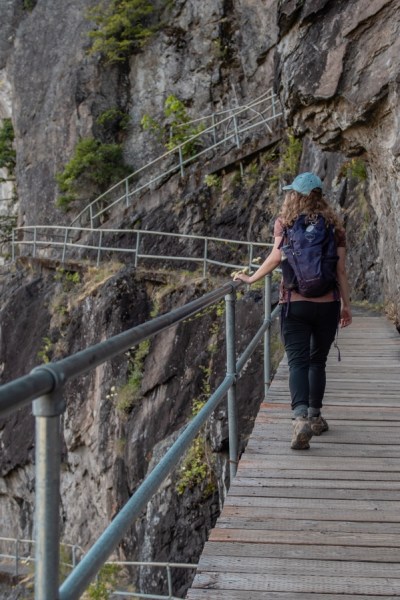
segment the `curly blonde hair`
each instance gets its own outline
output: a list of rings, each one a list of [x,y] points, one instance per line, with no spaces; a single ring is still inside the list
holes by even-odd
[[[330,206],[319,188],[316,188],[307,195],[303,195],[293,190],[290,191],[286,194],[279,216],[284,227],[291,227],[296,219],[300,214],[304,214],[308,216],[311,222],[315,219],[316,215],[322,215],[328,224],[332,224],[337,230],[344,230],[343,222],[340,217]]]

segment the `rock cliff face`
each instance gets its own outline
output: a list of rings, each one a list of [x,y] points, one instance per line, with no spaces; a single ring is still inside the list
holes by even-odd
[[[352,269],[355,269],[353,280],[368,298],[382,298],[394,304],[398,316],[400,305],[400,280],[399,263],[396,257],[400,243],[399,166],[399,41],[400,19],[397,2],[388,0],[348,2],[333,2],[323,1],[297,3],[290,1],[282,2],[279,11],[280,38],[277,48],[278,61],[276,79],[285,108],[287,121],[298,134],[312,140],[314,148],[318,148],[319,161],[306,159],[309,165],[319,165],[322,175],[333,154],[335,163],[339,152],[342,157],[360,157],[366,162],[368,183],[366,195],[342,200],[349,217],[348,232],[351,243],[349,250]],[[360,245],[367,243],[367,251],[361,261],[365,282],[357,267]],[[328,182],[337,187],[340,168],[328,174]]]
[[[168,23],[150,43],[146,50],[132,57],[128,67],[105,67],[99,57],[88,56],[89,40],[87,33],[94,26],[85,16],[88,8],[94,2],[71,0],[60,5],[40,0],[31,11],[24,11],[17,29],[14,24],[17,2],[8,2],[7,25],[14,33],[14,44],[7,43],[7,77],[12,86],[13,118],[16,132],[18,159],[17,175],[19,196],[21,200],[20,224],[64,222],[66,216],[55,209],[56,188],[54,177],[69,159],[79,138],[92,134],[96,126],[95,119],[106,109],[118,107],[129,112],[131,119],[130,132],[125,144],[126,159],[133,168],[154,157],[154,149],[139,125],[145,111],[157,117],[161,114],[166,96],[174,94],[189,105],[194,116],[205,114],[248,97],[260,86],[263,92],[272,82],[273,49],[277,33],[273,2],[233,2],[229,0],[205,1],[201,5],[191,0],[177,0],[168,16]],[[0,33],[5,44],[7,31]]]
[[[88,31],[93,26],[84,15],[93,2],[78,0],[25,2],[4,0],[0,36],[0,119],[12,117],[16,138],[17,162],[16,177],[20,224],[69,224],[71,217],[55,207],[57,191],[54,177],[71,157],[77,140],[97,133],[96,118],[107,109],[116,107],[129,113],[130,125],[123,138],[125,160],[135,169],[159,154],[161,149],[139,125],[144,112],[162,120],[164,99],[172,93],[184,102],[193,118],[257,98],[274,82],[285,112],[285,122],[302,142],[299,170],[317,170],[334,204],[342,208],[347,227],[350,275],[354,298],[387,303],[400,321],[400,275],[397,254],[400,243],[398,95],[399,13],[396,0],[314,1],[268,0],[174,0],[163,25],[145,49],[120,66],[105,66],[100,56],[88,56]],[[86,547],[128,497],[191,415],[191,400],[202,393],[205,372],[214,380],[224,370],[219,358],[208,349],[221,342],[219,321],[214,313],[165,333],[144,358],[140,401],[126,411],[117,410],[116,390],[125,384],[134,357],[123,357],[67,389],[68,405],[64,428],[63,525],[65,537]],[[81,275],[77,286],[52,264],[19,265],[2,273],[1,356],[2,382],[24,374],[45,357],[50,359],[75,351],[149,318],[156,301],[164,311],[203,293],[207,284],[190,276],[186,283],[174,278],[173,290],[163,274],[140,274],[127,265],[98,281],[78,264],[68,267]],[[258,154],[239,183],[234,183],[240,170],[219,172],[218,186],[211,188],[203,183],[204,172],[193,170],[187,180],[172,179],[137,204],[134,211],[113,215],[112,225],[130,226],[140,221],[142,228],[265,241],[271,234],[271,222],[281,200],[274,180],[294,175],[279,169],[270,150]],[[127,556],[145,559],[195,561],[206,531],[218,513],[219,494],[201,487],[178,498],[171,479],[124,542]],[[31,535],[33,490],[33,436],[31,415],[23,412],[0,425],[1,462],[0,513],[3,534]],[[252,415],[262,395],[259,356],[249,366],[242,386],[241,407],[250,402]],[[217,414],[207,435],[211,453],[217,454],[221,487],[224,482],[225,425],[222,414]],[[255,292],[241,300],[238,317],[244,338],[253,329],[261,311],[260,295]],[[9,196],[11,190],[0,184],[0,199]],[[170,522],[177,523],[173,540],[168,533]],[[208,494],[207,509],[198,509],[203,496]],[[15,344],[23,338],[25,343],[18,353]],[[184,530],[190,530],[191,546]],[[201,352],[192,340],[201,342]]]
[[[116,106],[127,112],[132,120],[124,141],[125,157],[132,168],[138,167],[162,151],[139,126],[144,113],[162,119],[163,103],[168,95],[174,94],[185,102],[194,117],[256,97],[270,86],[274,78],[283,104],[287,123],[305,142],[301,168],[316,168],[324,178],[334,200],[344,207],[349,221],[350,263],[356,297],[395,304],[398,313],[399,276],[395,255],[399,242],[397,138],[398,88],[397,79],[398,13],[395,0],[360,1],[351,4],[344,2],[281,2],[278,15],[275,2],[217,0],[200,6],[190,0],[177,0],[166,18],[166,23],[144,51],[132,56],[127,66],[106,67],[99,56],[89,56],[87,31],[94,26],[85,16],[91,2],[67,2],[60,6],[40,0],[31,11],[22,10],[18,2],[7,1],[0,41],[2,74],[0,105],[3,117],[13,115],[18,157],[17,172],[20,224],[68,223],[70,218],[55,208],[57,189],[54,178],[71,156],[78,138],[96,133],[96,119],[102,111]],[[361,157],[367,167],[367,179],[362,186],[352,181],[349,187],[347,164],[354,156]],[[361,233],[357,224],[359,211],[362,215]]]

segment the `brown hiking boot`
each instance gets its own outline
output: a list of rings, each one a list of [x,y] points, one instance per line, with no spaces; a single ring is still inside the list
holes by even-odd
[[[321,416],[309,418],[310,425],[313,435],[317,435],[318,436],[329,429],[329,427],[327,421],[320,415]]]
[[[309,449],[309,442],[313,434],[313,432],[310,426],[308,418],[298,417],[292,422],[293,428],[293,433],[291,443],[291,448],[296,450],[301,449]]]

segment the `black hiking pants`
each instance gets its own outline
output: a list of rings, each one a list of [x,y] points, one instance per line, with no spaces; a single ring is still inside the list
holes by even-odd
[[[281,315],[282,335],[288,360],[289,370],[289,384],[293,416],[307,416],[309,407],[317,411],[321,410],[326,384],[326,363],[328,354],[336,333],[340,316],[340,301],[324,302],[302,301],[291,301],[287,311],[287,305],[283,303]]]

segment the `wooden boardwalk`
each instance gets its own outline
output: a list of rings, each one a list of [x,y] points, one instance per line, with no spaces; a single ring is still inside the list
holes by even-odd
[[[319,437],[312,437],[310,450],[294,451],[290,449],[291,426],[288,403],[287,364],[283,359],[269,393],[268,402],[262,405],[246,450],[240,461],[237,475],[230,488],[222,513],[205,546],[192,587],[186,598],[190,600],[342,600],[400,598],[400,337],[394,326],[383,317],[357,316],[351,327],[338,333],[342,362],[337,362],[337,351],[333,347],[328,362],[328,382],[323,413],[329,422],[330,430]]]

